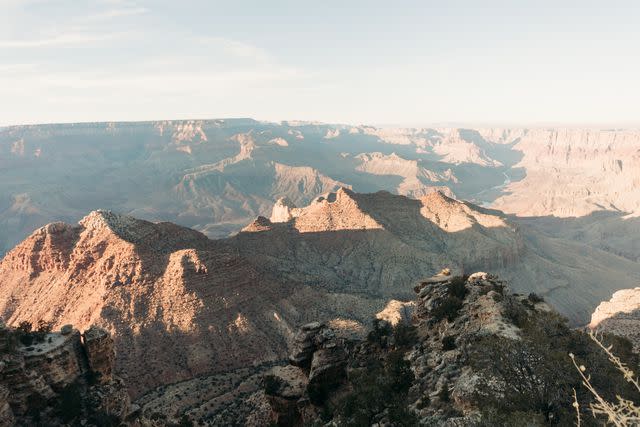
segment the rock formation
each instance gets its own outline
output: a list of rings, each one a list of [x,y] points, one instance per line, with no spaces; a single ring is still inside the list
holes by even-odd
[[[486,264],[511,281],[516,291],[539,293],[579,324],[598,302],[618,288],[631,286],[640,267],[598,251],[579,250],[521,227],[500,213],[458,201],[436,192],[415,200],[385,192],[362,194],[344,188],[320,196],[308,206],[296,209],[287,203],[291,219],[277,223],[261,217],[235,237],[212,241],[199,232],[169,223],[156,224],[107,211],[93,211],[74,226],[57,222],[41,228],[7,254],[0,264],[0,313],[12,327],[22,322],[54,321],[56,328],[70,323],[83,330],[95,323],[112,334],[116,352],[115,375],[127,375],[127,384],[134,399],[160,385],[188,380],[194,376],[232,371],[249,365],[275,362],[286,354],[286,345],[296,326],[317,319],[354,330],[362,329],[372,315],[384,309],[390,299],[400,300],[412,297],[411,284],[448,264],[456,275]],[[182,348],[180,358],[171,354],[174,348]]]
[[[635,288],[622,290],[615,292],[610,300],[602,302],[595,310],[592,316],[589,326],[592,330],[608,332],[629,339],[634,347],[635,351],[640,352],[640,288]]]
[[[109,333],[103,329],[93,326],[83,333],[83,341],[88,360],[89,368],[93,373],[97,375],[99,383],[109,383],[112,379],[112,374],[115,358],[115,353],[113,339]]]
[[[637,263],[603,251],[555,238],[553,233],[538,229],[495,210],[486,209],[450,198],[439,192],[433,192],[416,200],[384,192],[361,194],[345,188],[320,196],[306,207],[276,204],[274,218],[290,218],[285,223],[259,218],[228,242],[240,252],[270,271],[289,280],[316,283],[333,291],[361,292],[370,295],[381,295],[386,299],[406,299],[411,297],[410,283],[437,272],[442,265],[449,265],[457,273],[489,268],[509,280],[515,291],[541,294],[576,324],[585,325],[597,304],[615,290],[635,284],[640,267]]]
[[[511,293],[507,283],[488,273],[476,273],[466,277],[442,274],[420,282],[415,288],[417,298],[412,327],[401,323],[394,327],[383,321],[375,323],[366,340],[345,342],[342,370],[336,371],[324,393],[314,394],[302,369],[292,365],[276,367],[265,376],[264,387],[276,421],[283,426],[297,426],[318,423],[337,425],[411,425],[466,426],[489,425],[502,426],[521,425],[524,419],[528,426],[571,425],[576,415],[572,394],[575,388],[583,423],[597,423],[603,419],[593,420],[588,405],[593,399],[571,362],[569,353],[575,353],[579,363],[584,363],[593,384],[610,400],[617,395],[638,398],[637,393],[616,371],[602,351],[583,332],[570,329],[565,320],[536,294],[524,296]],[[314,342],[318,325],[313,323],[299,332],[293,345],[291,363],[307,363],[311,354],[316,357]],[[606,338],[626,363],[637,364],[637,355],[622,351],[626,344],[616,338]]]
[[[41,320],[52,321],[57,328],[71,323],[84,330],[95,323],[112,334],[116,353],[114,374],[127,377],[127,384],[133,398],[159,385],[190,379],[194,375],[227,371],[280,359],[286,352],[286,343],[293,325],[306,322],[308,316],[320,314],[328,319],[338,317],[344,305],[350,305],[355,321],[365,319],[377,304],[365,299],[340,300],[300,282],[280,282],[263,270],[259,264],[245,257],[224,241],[212,241],[196,231],[165,223],[155,224],[106,211],[95,211],[84,218],[78,226],[55,224],[42,228],[8,254],[0,264],[0,312],[13,327],[26,320],[36,325]],[[110,376],[109,363],[114,354],[110,350],[103,353],[104,359],[90,359],[90,363],[106,378]],[[85,337],[89,346],[110,348],[110,339],[88,330]],[[176,357],[176,348],[182,349]]]
[[[555,129],[380,129],[369,126],[356,127],[315,123],[269,123],[246,119],[196,120],[129,123],[96,123],[6,127],[0,129],[0,247],[0,253],[7,251],[36,228],[55,220],[76,222],[97,205],[151,220],[168,220],[199,230],[217,238],[236,232],[258,215],[268,216],[274,199],[285,196],[298,206],[304,206],[319,195],[345,185],[360,193],[382,190],[419,198],[436,186],[460,198],[488,204],[499,198],[494,206],[521,216],[581,216],[597,210],[636,212],[639,206],[635,172],[640,134],[637,130]],[[48,177],[47,185],[42,185],[41,175]]]
[[[111,418],[122,421],[133,413],[126,387],[120,378],[100,375],[104,372],[110,372],[113,367],[113,348],[108,346],[96,346],[85,334],[82,340],[80,332],[67,326],[60,333],[42,332],[32,332],[2,326],[0,330],[0,339],[2,346],[0,368],[0,425],[29,425],[33,423],[51,425],[61,421],[69,422],[84,419],[85,423],[93,417]],[[108,332],[92,326],[90,334],[100,335],[104,341],[110,340]],[[99,368],[91,361],[104,361]],[[97,376],[101,377],[99,384],[92,381]]]
[[[292,349],[289,358],[290,365],[284,366],[277,366],[266,373],[263,380],[266,397],[272,409],[272,421],[280,426],[301,425],[315,418],[318,414],[313,407],[313,403],[317,403],[323,399],[326,394],[333,390],[345,380],[346,354],[343,341],[336,338],[335,332],[319,322],[313,322],[301,327],[295,337]]]

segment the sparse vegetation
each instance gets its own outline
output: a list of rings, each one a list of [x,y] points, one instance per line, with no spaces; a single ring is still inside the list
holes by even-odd
[[[468,276],[455,276],[447,285],[447,295],[432,312],[432,315],[435,321],[440,321],[446,318],[449,321],[454,321],[458,314],[458,311],[462,308],[464,299],[467,294],[466,283]]]
[[[76,382],[74,382],[65,387],[61,392],[58,408],[57,408],[61,418],[66,422],[70,422],[82,414],[82,397],[80,389],[80,385]]]
[[[522,331],[522,340],[515,340],[494,336],[480,338],[466,355],[468,362],[473,368],[486,374],[483,385],[478,393],[477,398],[487,418],[493,420],[491,425],[509,425],[515,413],[528,413],[531,419],[540,418],[545,425],[570,425],[574,423],[575,413],[573,389],[577,390],[577,399],[591,406],[595,399],[585,390],[580,388],[581,378],[577,376],[567,353],[572,352],[574,358],[593,368],[590,380],[606,399],[616,400],[616,396],[640,396],[640,394],[621,379],[617,380],[615,376],[616,372],[606,357],[589,338],[587,334],[569,328],[564,318],[555,313],[538,313],[537,317],[518,317]],[[619,349],[628,367],[637,365],[637,357],[631,352],[628,341],[616,337],[606,336],[605,340],[612,348]],[[582,413],[584,426],[601,425],[601,419],[585,421],[586,413]],[[514,308],[524,307],[520,304],[514,304]],[[481,390],[493,390],[488,393]]]
[[[337,402],[330,399],[325,400],[321,412],[321,419],[325,422],[332,421],[345,426],[367,426],[381,421],[382,418],[396,426],[417,426],[417,417],[408,409],[407,394],[414,380],[414,376],[409,362],[404,359],[405,353],[417,343],[417,334],[415,326],[400,322],[393,327],[387,322],[375,319],[366,343],[366,350],[348,375],[348,386],[341,393],[347,392]]]
[[[392,334],[392,328],[390,323],[384,320],[374,318],[372,322],[372,330],[368,333],[367,340],[371,343],[373,343],[383,347],[386,345],[387,338]]]
[[[457,276],[452,278],[450,282],[447,287],[448,294],[461,300],[463,300],[467,294],[466,283],[468,276]]]
[[[393,425],[402,426],[417,426],[417,420],[414,414],[407,409],[407,393],[414,378],[408,362],[404,360],[404,352],[397,350],[389,353],[384,361],[370,359],[371,365],[365,369],[354,372],[350,379],[353,389],[342,401],[336,412],[340,420],[339,425],[352,426],[362,426],[375,424],[377,416],[387,410],[388,418]]]
[[[544,298],[532,292],[528,295],[528,299],[531,303],[535,304],[540,302],[544,302]]]
[[[453,321],[457,317],[458,311],[462,308],[463,304],[462,300],[454,296],[447,296],[432,312],[433,319],[437,321],[440,321],[446,318],[449,321]]]
[[[40,319],[35,330],[33,328],[32,323],[25,321],[21,322],[13,332],[16,336],[18,341],[25,346],[30,346],[36,343],[40,343],[44,342],[46,337],[52,330],[52,323],[41,320]]]
[[[451,335],[448,335],[443,337],[442,342],[442,349],[443,351],[447,351],[452,350],[456,348],[455,339],[455,337]]]
[[[640,425],[640,407],[637,400],[633,401],[616,394],[616,402],[608,401],[596,387],[593,382],[592,375],[587,372],[588,368],[583,365],[579,365],[574,354],[570,353],[569,355],[574,366],[581,378],[584,386],[591,394],[595,400],[588,404],[594,418],[604,418],[607,422],[619,427],[623,427]],[[599,347],[624,380],[640,395],[640,383],[635,373],[630,369],[628,364],[624,362],[612,352],[614,345],[606,346],[594,333],[590,333],[590,337],[595,344]],[[575,389],[573,391],[574,406],[576,410],[576,417],[577,425],[581,427],[582,421],[579,401]]]
[[[408,348],[415,344],[417,338],[417,334],[415,326],[408,324],[404,322],[399,322],[393,329],[394,344],[396,348]]]
[[[272,376],[265,376],[263,380],[263,384],[265,393],[271,395],[275,395],[279,389],[281,385],[277,378],[276,378]]]

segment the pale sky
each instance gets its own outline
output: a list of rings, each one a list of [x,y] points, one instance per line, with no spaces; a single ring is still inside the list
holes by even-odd
[[[515,125],[549,124],[607,126],[640,126],[640,1],[528,1],[456,0],[420,1],[325,1],[95,0],[0,0],[0,125],[61,122],[246,117],[274,121],[299,119],[338,123],[420,125],[437,123]]]

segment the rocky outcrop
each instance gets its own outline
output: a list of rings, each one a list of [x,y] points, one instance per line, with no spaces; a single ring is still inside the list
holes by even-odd
[[[11,426],[15,424],[15,417],[9,402],[9,396],[10,392],[8,388],[4,386],[0,386],[0,426]],[[0,375],[2,375],[2,370],[0,370]]]
[[[263,379],[266,398],[271,408],[271,419],[276,425],[283,426],[293,426],[302,425],[303,421],[301,411],[301,407],[304,401],[303,397],[306,395],[306,390],[308,383],[308,379],[304,372],[301,368],[292,365],[275,367],[266,374]]]
[[[36,333],[4,327],[0,331],[0,337],[4,343],[0,357],[0,425],[11,425],[15,422],[20,425],[28,425],[33,422],[51,425],[59,422],[61,415],[67,422],[75,418],[79,422],[84,417],[85,421],[95,414],[120,420],[124,420],[131,412],[130,402],[125,385],[121,379],[100,374],[112,371],[113,357],[109,358],[100,355],[105,346],[97,347],[94,342],[89,348],[83,342],[79,331],[65,327],[61,333]],[[101,331],[100,337],[103,343],[111,341],[107,332]],[[100,376],[100,383],[93,384],[91,379]],[[31,336],[27,341],[20,337]],[[92,328],[91,336],[98,329]],[[100,359],[101,364],[94,363]]]
[[[630,340],[634,347],[635,351],[640,352],[640,288],[636,288],[623,290],[615,292],[610,300],[602,302],[595,310],[592,316],[589,326],[592,330],[608,332],[624,337]]]
[[[83,333],[83,340],[84,346],[87,356],[89,367],[92,372],[96,374],[100,383],[109,383],[112,379],[112,372],[115,360],[115,352],[113,339],[109,333],[105,330],[96,326],[92,326]]]
[[[313,404],[323,401],[325,395],[345,381],[346,355],[343,339],[338,339],[334,331],[325,325],[318,322],[312,322],[301,327],[294,339],[289,359],[291,364],[286,366],[277,366],[266,373],[263,379],[265,395],[271,407],[272,413],[272,421],[280,426],[299,426],[303,425],[317,416],[316,409]]]
[[[289,281],[277,276],[258,260],[244,255],[226,241],[213,241],[193,230],[166,223],[156,224],[107,211],[97,211],[90,214],[76,226],[44,227],[9,253],[0,263],[0,313],[13,327],[24,321],[35,324],[42,319],[54,321],[56,329],[70,323],[85,331],[94,323],[112,334],[117,355],[112,373],[102,371],[101,365],[108,366],[113,354],[110,350],[101,352],[94,358],[92,348],[103,346],[102,334],[88,331],[85,337],[91,364],[107,378],[111,375],[126,376],[132,399],[160,385],[187,380],[194,376],[228,371],[280,359],[287,354],[286,342],[290,334],[289,325],[305,323],[320,316],[325,319],[335,319],[348,303],[354,322],[364,321],[373,309],[370,300],[330,298],[325,291],[299,280]],[[179,358],[172,351],[177,348],[182,349]],[[268,227],[273,225],[265,218],[262,224]]]
[[[533,293],[527,296],[512,293],[506,282],[493,275],[481,272],[466,276],[456,276],[444,272],[422,281],[415,288],[417,298],[411,326],[399,321],[395,327],[379,319],[365,340],[348,342],[342,348],[345,356],[337,358],[343,368],[323,378],[326,389],[313,389],[311,380],[316,362],[331,371],[332,340],[318,348],[315,343],[322,333],[317,324],[309,325],[297,334],[291,361],[300,364],[312,362],[309,378],[303,368],[290,366],[274,368],[265,378],[265,389],[276,421],[283,425],[318,424],[323,413],[322,424],[337,425],[430,425],[454,427],[526,425],[530,426],[571,425],[576,415],[572,396],[573,388],[580,403],[578,409],[583,420],[592,416],[588,408],[594,397],[582,384],[581,379],[571,361],[569,354],[588,366],[591,382],[612,400],[617,395],[634,396],[634,389],[622,377],[614,379],[615,369],[601,350],[581,331],[570,329],[562,318],[541,298]],[[638,357],[626,351],[624,363],[636,363]],[[615,338],[611,343],[615,352],[627,347]]]
[[[271,222],[287,222],[294,218],[296,207],[288,198],[282,197],[277,200],[273,207],[271,217]]]
[[[460,272],[482,265],[508,268],[518,263],[524,251],[524,243],[518,227],[498,212],[490,211],[452,199],[439,192],[433,192],[417,200],[384,192],[365,194],[342,188],[337,191],[325,194],[304,208],[292,208],[287,215],[276,212],[269,223],[259,218],[246,231],[228,241],[263,266],[290,280],[304,278],[305,282],[320,283],[323,287],[342,292],[360,291],[369,294],[382,294],[386,299],[410,298],[411,290],[409,284],[436,271],[443,265],[450,265],[455,271]],[[281,201],[274,209],[290,209]],[[287,222],[273,222],[276,217],[283,220],[289,218]]]
[[[541,129],[482,131],[487,140],[502,143],[513,144],[513,149],[521,152],[521,160],[513,166],[525,171],[523,178],[509,184],[502,196],[496,200],[493,207],[523,216],[581,217],[597,211],[636,212],[640,209],[640,194],[637,183],[640,160],[637,149],[640,138],[639,130],[587,129]]]

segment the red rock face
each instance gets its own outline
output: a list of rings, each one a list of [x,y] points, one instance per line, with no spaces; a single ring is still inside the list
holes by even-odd
[[[56,328],[69,323],[83,331],[94,323],[113,333],[117,355],[115,372],[128,375],[127,383],[133,396],[158,385],[188,378],[206,372],[223,371],[283,357],[286,349],[286,339],[290,326],[301,318],[298,309],[322,298],[320,292],[304,287],[293,290],[290,285],[279,284],[265,277],[235,251],[192,230],[166,223],[154,224],[105,212],[94,212],[81,221],[79,226],[53,225],[39,230],[8,254],[0,264],[0,313],[12,325],[26,320],[35,324],[39,319],[52,320]],[[308,302],[292,304],[296,299]]]

